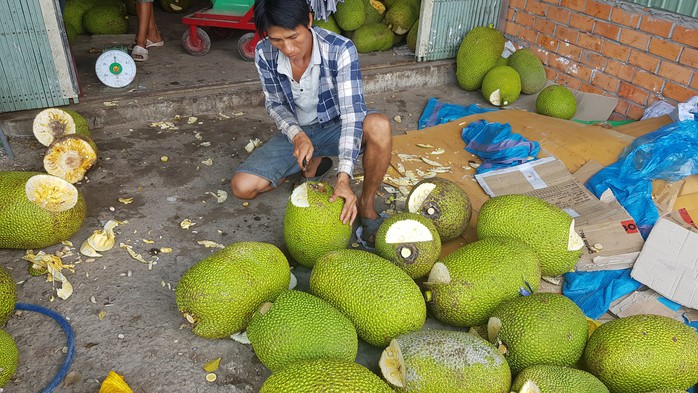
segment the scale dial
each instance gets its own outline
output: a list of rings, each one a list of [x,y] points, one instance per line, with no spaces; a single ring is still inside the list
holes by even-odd
[[[120,88],[127,86],[134,80],[136,73],[136,64],[129,54],[124,51],[115,49],[104,51],[99,57],[96,63],[95,68],[96,73],[100,81],[109,87]]]

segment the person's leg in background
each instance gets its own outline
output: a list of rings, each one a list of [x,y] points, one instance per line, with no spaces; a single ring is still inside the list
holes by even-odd
[[[138,21],[138,28],[136,36],[136,42],[132,52],[133,59],[137,61],[145,61],[148,57],[148,48],[155,46],[162,46],[163,41],[155,20],[153,6],[153,0],[137,0],[136,5],[136,10]]]

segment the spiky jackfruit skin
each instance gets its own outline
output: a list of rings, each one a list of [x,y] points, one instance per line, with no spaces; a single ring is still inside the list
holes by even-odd
[[[360,338],[374,346],[381,347],[387,346],[393,338],[401,334],[421,329],[426,319],[426,306],[418,286],[406,273],[389,261],[369,252],[358,250],[341,250],[328,253],[319,258],[310,275],[310,292],[327,301],[346,315],[353,323]]]
[[[295,206],[293,196],[288,201],[284,218],[284,240],[292,258],[300,264],[307,267],[312,267],[317,259],[327,252],[347,248],[351,239],[351,225],[347,223],[342,223],[340,217],[344,202],[343,198],[338,198],[333,202],[329,202],[329,198],[333,195],[334,189],[326,183],[322,182],[307,181],[298,187],[307,187],[307,199],[309,207]]]
[[[352,39],[359,53],[368,53],[376,51],[383,51],[391,49],[396,35],[385,24],[378,22],[374,23],[364,24],[353,32]]]
[[[541,393],[609,393],[608,388],[592,374],[585,371],[563,366],[537,364],[526,368],[517,375],[511,387],[512,391],[518,392],[529,379],[535,382]]]
[[[444,178],[435,177],[433,178],[423,179],[414,186],[407,198],[408,202],[417,197],[417,193],[421,185],[427,183],[435,184],[436,186],[424,200],[418,209],[413,209],[408,206],[410,212],[418,213],[431,220],[434,224],[442,241],[443,242],[457,238],[464,232],[470,221],[472,213],[472,205],[466,192],[457,184]]]
[[[583,358],[586,369],[596,376],[614,393],[648,392],[658,389],[669,389],[686,390],[698,383],[698,334],[694,329],[679,321],[667,317],[655,315],[635,315],[606,322],[596,329],[589,339],[585,349]]]
[[[454,392],[473,393],[510,393],[511,372],[505,359],[493,345],[482,339],[462,331],[432,330],[422,330],[398,336],[395,340],[398,344],[404,360],[406,381],[404,389],[395,389],[402,392],[450,393]]]
[[[547,79],[545,68],[540,59],[528,48],[523,48],[514,52],[508,59],[507,65],[515,69],[521,77],[521,92],[525,94],[535,94],[541,91],[545,86]]]
[[[69,114],[72,118],[75,124],[75,132],[82,135],[87,137],[91,137],[91,133],[89,125],[85,117],[78,113],[74,111],[69,109],[61,108],[61,109]]]
[[[0,172],[0,248],[23,249],[31,249],[42,248],[57,244],[72,237],[81,227],[86,215],[86,204],[83,196],[79,192],[77,202],[73,208],[62,212],[50,212],[32,203],[26,196],[25,185],[32,176],[42,174],[38,172]]]
[[[407,45],[409,49],[416,53],[416,48],[418,36],[419,20],[417,20],[411,28],[407,35],[406,40]]]
[[[243,330],[247,325],[250,318],[262,303],[272,301],[287,288],[290,282],[290,268],[284,255],[275,245],[259,242],[240,242],[229,245],[192,266],[183,275],[176,288],[176,303],[179,310],[189,320],[194,319],[193,333],[204,338],[222,338]]]
[[[363,0],[364,4],[364,9],[365,17],[364,24],[381,22],[384,18],[386,10],[385,5],[381,1],[377,0]]]
[[[416,213],[402,212],[389,217],[383,222],[376,233],[375,248],[377,253],[382,257],[394,263],[414,279],[427,275],[439,257],[441,252],[441,241],[437,230],[431,221]],[[409,220],[418,222],[431,233],[432,239],[424,241],[405,241],[388,243],[387,234],[393,225],[400,225],[400,223]],[[409,255],[405,255],[405,251],[409,251]]]
[[[83,24],[88,33],[95,35],[104,35],[125,34],[128,29],[128,24],[124,16],[125,12],[120,7],[113,5],[96,5],[85,12],[83,16]]]
[[[315,359],[295,362],[273,374],[264,382],[259,393],[352,393],[356,392],[367,393],[393,393],[392,389],[375,374],[363,366],[353,362],[327,359]]]
[[[280,294],[268,310],[255,312],[248,325],[246,332],[256,355],[265,366],[275,372],[296,361],[322,358],[343,360],[351,362],[355,360],[358,349],[358,340],[356,331],[350,320],[338,310],[325,301],[308,293],[293,290],[289,290]]]
[[[581,357],[588,337],[588,327],[586,317],[578,306],[564,295],[553,293],[536,293],[531,295],[518,297],[501,304],[492,311],[491,317],[501,320],[501,329],[496,337],[488,338],[497,346],[503,345],[506,349],[505,357],[509,363],[513,376],[528,367],[537,364],[546,364],[573,367]]]
[[[67,0],[65,4],[63,15],[63,19],[66,24],[70,24],[75,30],[77,34],[82,34],[86,33],[82,18],[83,18],[85,12],[94,6],[96,0]]]
[[[357,29],[363,25],[365,21],[364,0],[345,0],[345,1],[338,3],[334,15],[336,21],[340,28],[345,31],[352,31]]]
[[[461,42],[457,55],[456,62],[457,69],[456,74],[459,85],[462,89],[471,91],[480,89],[483,80],[488,71],[494,67],[498,60],[504,48],[505,39],[502,33],[495,29],[490,27],[479,26],[472,29],[466,34]]]
[[[385,24],[396,34],[401,35],[406,34],[419,18],[419,3],[412,0],[399,0],[388,9],[385,15]]]
[[[341,35],[341,29],[336,22],[335,17],[331,14],[327,16],[327,20],[314,20],[313,23],[314,26],[317,26]]]
[[[536,112],[542,115],[564,119],[572,119],[576,113],[577,108],[576,104],[576,100],[573,93],[566,87],[561,85],[551,85],[541,90],[536,99]]]
[[[481,206],[476,227],[478,239],[493,236],[515,238],[526,243],[536,251],[540,259],[541,267],[542,276],[557,276],[572,270],[581,255],[581,249],[572,251],[568,250],[570,229],[573,218],[567,213],[558,207],[535,197],[519,194],[511,194],[494,197],[488,200]]]
[[[14,374],[18,366],[19,354],[18,349],[12,337],[6,332],[0,329],[0,388],[4,387],[6,384]]]
[[[521,91],[521,80],[517,71],[513,68],[509,66],[494,66],[485,76],[482,82],[482,94],[492,105],[499,106],[507,106],[512,104],[519,98]]]
[[[540,270],[538,257],[534,250],[524,243],[512,238],[497,238],[493,237],[479,240],[466,245],[454,251],[440,261],[448,268],[451,283],[425,282],[425,287],[431,291],[432,297],[427,305],[436,318],[451,325],[465,327],[485,324],[494,309],[499,305],[520,295],[521,291],[537,290],[540,283]]]
[[[65,26],[66,35],[69,43],[72,44],[74,43],[76,38],[78,34],[76,29],[73,25],[69,23],[65,23],[64,28]]]
[[[16,285],[9,273],[4,267],[0,266],[0,327],[6,323],[14,312],[17,297],[16,292]]]

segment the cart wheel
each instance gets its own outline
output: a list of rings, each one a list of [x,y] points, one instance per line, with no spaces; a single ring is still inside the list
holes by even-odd
[[[232,34],[234,30],[233,29],[218,27],[211,27],[210,29],[211,37],[216,39],[223,40],[229,38]]]
[[[206,54],[209,50],[211,46],[211,42],[209,36],[203,29],[196,27],[197,37],[190,37],[190,29],[186,29],[182,37],[182,44],[185,51],[189,54],[195,56],[202,56]]]
[[[257,45],[253,41],[255,34],[253,33],[245,33],[238,41],[238,46],[237,44],[238,52],[244,61],[253,61],[255,56],[255,45]]]

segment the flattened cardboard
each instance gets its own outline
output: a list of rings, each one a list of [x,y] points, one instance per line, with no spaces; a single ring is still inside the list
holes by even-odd
[[[642,314],[651,314],[664,316],[675,319],[681,322],[685,322],[684,318],[691,322],[698,321],[698,310],[682,307],[676,310],[665,305],[658,299],[662,296],[652,289],[647,289],[635,291],[613,302],[609,309],[610,313],[619,318]]]
[[[698,309],[698,229],[688,223],[691,219],[685,213],[673,212],[660,218],[653,228],[631,272],[631,277],[646,285],[665,297],[675,302],[690,308]]]

